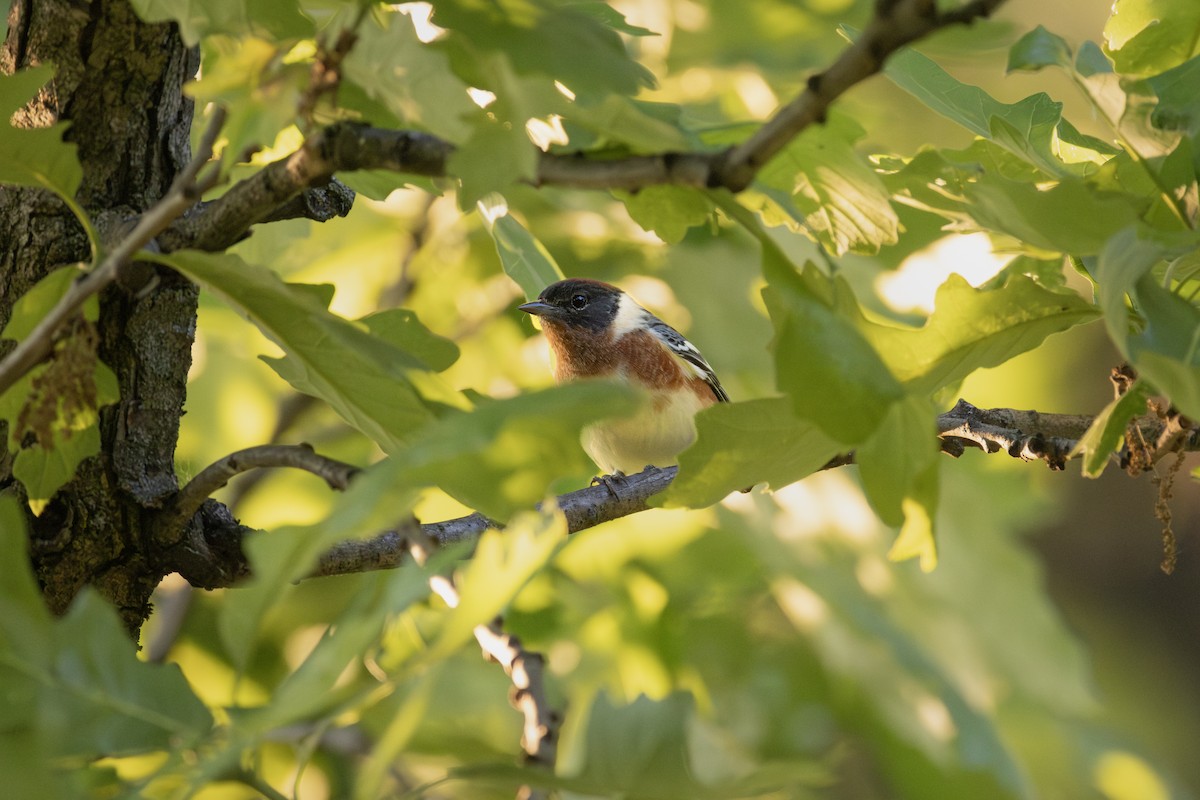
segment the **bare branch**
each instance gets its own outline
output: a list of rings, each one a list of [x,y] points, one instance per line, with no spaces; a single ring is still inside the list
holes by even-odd
[[[263,445],[242,450],[223,457],[201,471],[179,491],[170,507],[163,512],[163,523],[157,526],[157,535],[167,543],[176,541],[179,532],[211,494],[223,487],[236,475],[250,470],[268,467],[282,467],[306,470],[324,479],[331,488],[343,491],[360,468],[319,455],[309,445]]]
[[[200,171],[211,157],[214,142],[224,122],[225,112],[218,108],[204,135],[197,153],[189,164],[179,173],[166,195],[140,217],[133,228],[96,267],[77,280],[55,306],[36,326],[0,363],[0,396],[23,376],[52,353],[55,339],[64,324],[78,313],[87,299],[101,291],[116,279],[120,270],[148,243],[186,210],[195,204],[200,195],[215,181],[215,174],[204,180],[199,179]]]

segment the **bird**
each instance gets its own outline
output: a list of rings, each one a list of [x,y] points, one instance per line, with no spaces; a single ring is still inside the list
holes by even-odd
[[[649,395],[648,402],[631,417],[604,420],[588,426],[580,433],[583,448],[605,475],[597,479],[614,488],[607,478],[619,479],[650,466],[664,467],[676,464],[678,454],[696,439],[695,413],[718,402],[729,402],[729,397],[707,360],[682,334],[644,308],[620,288],[594,279],[570,278],[546,286],[536,300],[519,305],[518,309],[539,318],[553,355],[552,371],[557,384],[592,378],[608,378],[637,387]]]

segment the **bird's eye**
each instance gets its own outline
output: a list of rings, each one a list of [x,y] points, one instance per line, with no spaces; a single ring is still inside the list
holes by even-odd
[[[570,302],[573,309],[580,310],[587,306],[588,302],[588,297],[584,294],[574,294],[571,298]]]

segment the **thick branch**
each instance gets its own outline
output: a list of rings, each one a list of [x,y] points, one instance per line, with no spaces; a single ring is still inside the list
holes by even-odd
[[[879,0],[874,17],[860,36],[827,70],[811,78],[804,93],[783,107],[749,139],[732,149],[715,152],[673,152],[613,159],[591,158],[582,153],[543,153],[533,185],[632,190],[662,184],[741,191],[751,183],[759,170],[809,125],[823,121],[830,104],[849,89],[878,72],[886,58],[905,45],[948,25],[968,23],[991,14],[1005,0],[976,0],[950,12],[938,13],[933,0]],[[454,145],[434,136],[412,131],[395,131],[340,123],[315,133],[301,149],[235,185],[229,192],[178,221],[158,239],[164,251],[188,247],[211,251],[222,250],[239,240],[252,225],[275,218],[279,208],[310,187],[324,183],[336,172],[366,169],[381,169],[427,177],[445,177]]]
[[[279,467],[301,469],[323,478],[332,489],[344,490],[359,468],[319,455],[309,445],[263,445],[235,452],[220,459],[202,470],[179,491],[170,507],[164,513],[163,522],[157,526],[157,534],[167,544],[176,540],[183,526],[196,512],[210,495],[226,485],[236,475],[259,468]]]
[[[53,353],[55,338],[65,323],[79,313],[85,302],[113,282],[121,269],[145,246],[195,202],[212,181],[198,179],[199,172],[211,158],[213,145],[224,121],[224,112],[218,109],[203,137],[197,154],[176,178],[167,194],[139,218],[135,226],[107,255],[96,267],[74,282],[67,292],[26,338],[21,341],[0,363],[0,396],[31,369]]]

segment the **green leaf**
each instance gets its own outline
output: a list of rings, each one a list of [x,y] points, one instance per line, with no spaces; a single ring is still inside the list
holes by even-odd
[[[560,81],[575,92],[616,93],[630,95],[654,84],[653,76],[648,70],[630,58],[620,37],[599,15],[578,10],[571,5],[538,0],[500,0],[483,4],[466,0],[440,0],[434,7],[433,23],[453,31],[446,44],[462,46],[466,49],[506,54],[518,72],[543,76]],[[456,39],[460,36],[468,42],[459,44]]]
[[[1113,66],[1098,45],[1090,41],[1085,41],[1080,47],[1075,59],[1075,69],[1082,77],[1087,78],[1113,72]]]
[[[1047,30],[1039,24],[1035,29],[1021,37],[1010,49],[1006,71],[1010,73],[1016,71],[1037,71],[1047,66],[1071,67],[1072,52],[1063,38]]]
[[[1145,379],[1189,416],[1200,417],[1200,309],[1160,286],[1150,272],[1157,263],[1195,251],[1196,233],[1188,232],[1169,235],[1140,226],[1131,226],[1114,235],[1096,262],[1094,272],[1110,336],[1122,353]],[[1142,329],[1131,331],[1127,295],[1145,320]]]
[[[1164,71],[1181,63],[1196,54],[1197,43],[1200,38],[1200,6],[1189,0],[1116,0],[1104,30],[1105,50],[1112,59],[1117,71],[1124,74],[1146,75]]]
[[[448,159],[447,170],[461,181],[459,205],[466,210],[490,193],[505,191],[515,184],[534,179],[540,153],[527,136],[523,126],[487,119],[475,123],[472,134]]]
[[[1040,250],[1081,256],[1097,254],[1113,233],[1138,219],[1138,210],[1128,197],[1119,194],[1098,192],[1079,180],[1066,180],[1044,191],[1031,184],[991,178],[968,187],[966,210],[984,229],[1002,231]]]
[[[74,281],[83,275],[78,266],[66,266],[52,271],[14,302],[9,320],[0,333],[0,339],[22,340],[30,334],[36,326],[41,321],[66,293]],[[83,312],[86,319],[93,322],[98,318],[99,304],[96,298],[92,297],[84,304]]]
[[[578,443],[581,429],[596,420],[629,415],[639,407],[642,398],[626,386],[601,382],[572,383],[507,399],[482,403],[473,412],[448,415],[425,431],[402,455],[411,481],[438,486],[464,504],[500,521],[508,518],[514,511],[530,508],[544,497],[554,481],[594,473],[594,468]]]
[[[298,104],[310,78],[310,66],[304,63],[282,63],[289,47],[254,37],[238,38],[207,37],[204,42],[204,68],[199,78],[185,85],[184,90],[201,108],[211,103],[220,105],[227,110],[226,120],[220,132],[227,162],[231,162],[251,149],[272,147],[281,131],[295,122]]]
[[[177,664],[153,665],[139,661],[114,610],[89,587],[77,597],[67,615],[55,625],[54,638],[57,653],[53,664],[36,665],[44,672],[40,680],[40,703],[46,727],[59,755],[80,758],[115,756],[189,746],[208,733],[213,721],[205,705],[192,691]]]
[[[1082,472],[1085,477],[1098,478],[1106,467],[1112,455],[1123,440],[1129,421],[1146,410],[1146,402],[1153,392],[1143,380],[1137,380],[1123,394],[1117,397],[1100,412],[1073,449],[1069,457],[1083,456]]]
[[[479,202],[480,212],[493,239],[505,273],[516,282],[529,300],[535,299],[546,286],[563,279],[563,274],[551,255],[541,243],[522,224],[509,214],[504,199],[498,196],[492,196]]]
[[[624,96],[607,94],[598,103],[587,97],[577,98],[563,108],[564,128],[569,136],[572,146],[594,149],[602,145],[622,145],[636,153],[654,153],[686,150],[692,146],[691,140],[680,124],[681,111],[677,106],[635,100]],[[598,141],[582,142],[584,132],[590,133]]]
[[[1182,131],[1193,137],[1200,133],[1200,100],[1197,96],[1196,86],[1200,84],[1200,57],[1196,57],[1174,68],[1147,79],[1144,83],[1152,89],[1158,100],[1150,115],[1151,124],[1160,130],[1169,131]]]
[[[914,330],[874,324],[861,319],[857,323],[891,370],[910,392],[927,395],[963,379],[976,369],[997,366],[1019,354],[1035,348],[1049,335],[1097,319],[1099,311],[1076,294],[1050,291],[1024,275],[1013,275],[1002,287],[994,289],[974,289],[960,276],[954,273],[939,289],[935,299],[935,310],[922,328]]]
[[[682,241],[689,228],[705,224],[712,218],[713,207],[706,195],[695,189],[673,186],[649,186],[634,193],[616,192],[616,196],[623,201],[630,215],[643,229],[654,233],[667,244],[676,244]]]
[[[238,602],[222,606],[217,626],[220,639],[232,663],[240,670],[244,669],[257,644],[263,618],[269,609],[284,602],[284,597],[294,590],[293,584],[310,573],[321,555],[338,542],[356,536],[373,535],[409,515],[417,493],[406,479],[403,462],[389,458],[357,474],[347,490],[338,496],[329,513],[320,523],[305,527],[293,527],[249,537],[243,545],[252,569],[252,577],[238,588]]]
[[[1065,164],[1054,154],[1053,137],[1060,120],[1062,105],[1052,100],[1044,93],[1038,93],[1013,104],[999,102],[978,87],[962,83],[951,76],[933,61],[907,47],[894,55],[887,62],[884,71],[891,80],[936,112],[984,138],[991,139],[1051,175],[1063,176],[1078,172],[1077,168]]]
[[[535,574],[545,567],[560,545],[566,542],[567,530],[565,517],[556,508],[552,511],[531,512],[518,515],[504,530],[490,529],[478,541],[471,559],[458,577],[459,603],[453,610],[427,654],[428,660],[437,661],[456,651],[470,639],[476,626],[489,624],[501,614]]]
[[[88,759],[189,746],[210,730],[212,721],[204,704],[194,695],[176,665],[150,665],[139,660],[115,611],[86,586],[62,620],[50,617],[29,566],[24,518],[10,494],[0,494],[0,558],[7,567],[0,571],[0,699],[0,741],[17,735],[27,753],[41,751],[56,758]]]
[[[68,201],[72,201],[82,178],[82,170],[78,162],[75,145],[63,141],[63,135],[68,126],[65,122],[34,129],[16,128],[11,123],[11,119],[54,75],[54,67],[48,63],[20,70],[10,75],[0,75],[0,182],[49,189]]]
[[[420,41],[408,16],[394,11],[380,12],[368,18],[358,30],[359,39],[343,63],[343,74],[393,113],[403,126],[421,128],[454,142],[466,141],[471,130],[466,121],[479,115],[481,110],[470,100],[466,84],[454,75],[445,52]]]
[[[601,690],[587,713],[584,764],[578,779],[591,789],[586,793],[643,798],[699,797],[704,795],[704,787],[697,783],[688,756],[687,725],[695,710],[691,695],[677,692],[657,701],[641,695],[630,705],[616,706]]]
[[[372,335],[419,359],[431,369],[438,372],[445,371],[458,360],[460,350],[454,342],[431,331],[422,324],[414,310],[396,308],[384,310],[368,315],[361,320]]]
[[[312,37],[314,32],[313,24],[301,12],[298,4],[289,0],[229,0],[218,3],[197,3],[192,0],[133,0],[131,4],[140,17],[147,22],[175,21],[186,44],[193,47],[203,37],[218,33],[280,40]]]
[[[324,400],[347,421],[386,450],[395,451],[433,420],[436,404],[463,408],[466,401],[447,388],[419,359],[328,311],[312,293],[283,282],[274,272],[233,255],[182,251],[154,258],[200,282],[249,319],[286,352],[283,359],[261,358],[298,390]]]
[[[903,389],[892,372],[854,322],[812,291],[810,285],[816,279],[816,269],[810,266],[804,279],[773,282],[763,292],[776,332],[774,347],[777,387],[790,398],[794,415],[812,422],[834,439],[848,446],[865,441],[885,418],[891,404],[903,396]],[[834,292],[852,299],[849,287],[839,278],[834,283]]]
[[[439,549],[424,567],[406,563],[402,569],[365,575],[350,603],[327,628],[320,640],[305,659],[272,691],[267,704],[238,716],[238,728],[244,732],[263,733],[281,727],[336,712],[336,706],[346,700],[335,688],[349,666],[359,662],[377,645],[387,624],[398,614],[429,594],[428,578],[456,558],[466,555],[460,546]]]
[[[77,467],[83,460],[100,452],[100,433],[94,417],[92,423],[80,430],[69,431],[55,436],[53,446],[47,449],[37,444],[19,450],[13,462],[12,473],[24,486],[30,503],[36,510],[40,510],[56,491],[73,477]]]
[[[891,526],[900,526],[904,520],[903,502],[913,496],[915,487],[929,470],[936,465],[940,450],[937,442],[936,413],[928,397],[911,396],[893,404],[883,422],[870,438],[855,450],[865,494],[882,521]]]
[[[679,456],[679,473],[667,491],[655,499],[655,503],[668,507],[702,508],[718,502],[731,492],[762,482],[777,490],[816,471],[841,451],[842,447],[813,424],[797,419],[792,413],[790,401],[783,397],[741,402],[716,404],[700,412],[696,418],[698,433],[697,441]]]

